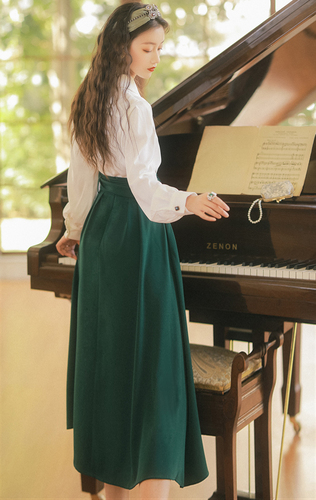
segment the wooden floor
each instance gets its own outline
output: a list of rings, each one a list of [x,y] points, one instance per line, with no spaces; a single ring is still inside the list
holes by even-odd
[[[80,490],[79,474],[72,467],[72,432],[65,429],[65,387],[70,303],[66,300],[58,299],[48,292],[30,291],[29,281],[25,278],[1,281],[1,483],[0,496],[1,500],[36,499],[64,500],[90,498]],[[302,367],[301,371],[302,393],[301,413],[298,418],[302,426],[300,435],[296,436],[291,425],[287,422],[283,462],[279,494],[279,499],[299,499],[310,500],[316,497],[316,327],[304,326],[302,344]],[[208,437],[203,440],[211,476],[201,484],[181,490],[176,485],[172,486],[170,499],[207,500],[215,488],[214,438]],[[273,435],[274,491],[276,482],[282,425],[280,394],[281,378],[279,375],[273,401]],[[243,430],[238,436],[238,489],[248,490],[247,453],[248,430]],[[189,324],[190,338],[193,342],[212,343],[212,330],[210,326]],[[253,491],[253,476],[249,481]],[[282,364],[279,358],[279,372]],[[136,499],[135,490],[131,496]]]

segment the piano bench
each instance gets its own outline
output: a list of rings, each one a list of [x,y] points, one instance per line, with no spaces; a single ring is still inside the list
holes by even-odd
[[[263,500],[273,500],[272,483],[271,431],[271,405],[272,395],[275,383],[276,349],[283,344],[283,333],[271,334],[268,341],[256,346],[254,350],[247,356],[244,352],[236,353],[225,348],[190,344],[191,356],[197,403],[202,434],[216,436],[217,489],[211,498],[225,500],[237,500],[236,453],[236,433],[254,420],[255,438],[255,472],[256,496],[251,498]],[[238,492],[238,500],[248,497]],[[262,362],[266,355],[266,363]]]
[[[294,329],[294,323],[286,321],[281,318],[272,328],[271,324],[265,322],[265,318],[260,318],[260,326],[248,324],[246,329],[239,324],[235,326],[214,325],[214,344],[229,349],[231,345],[230,341],[239,341],[251,343],[254,346],[263,341],[267,341],[271,332],[283,331],[284,335],[284,341],[282,349],[283,367],[283,375],[282,398],[283,408],[285,403],[286,383],[288,376],[288,371],[291,346]],[[296,421],[296,416],[300,411],[301,392],[300,377],[300,363],[301,323],[297,323],[297,330],[294,361],[292,372],[292,377],[288,410],[288,414],[296,432],[298,434],[300,430],[300,424]]]

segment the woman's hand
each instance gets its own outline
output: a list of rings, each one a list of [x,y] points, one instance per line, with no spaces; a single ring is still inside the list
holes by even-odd
[[[195,214],[201,218],[208,221],[215,221],[223,217],[227,218],[230,214],[226,213],[230,210],[229,206],[216,196],[214,196],[211,201],[208,198],[208,193],[204,193],[199,195],[191,195],[187,198],[186,203],[186,208],[191,212]]]
[[[80,244],[78,240],[69,239],[64,236],[57,242],[56,246],[58,253],[64,256],[70,257],[75,259],[77,261],[77,257],[75,253],[75,248],[76,244]]]

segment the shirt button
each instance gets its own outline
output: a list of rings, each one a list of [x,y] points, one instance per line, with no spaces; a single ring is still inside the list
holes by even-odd
[[[180,207],[179,206],[175,206],[175,210],[178,211],[180,210]]]

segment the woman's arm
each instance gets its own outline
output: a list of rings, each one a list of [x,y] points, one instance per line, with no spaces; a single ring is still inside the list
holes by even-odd
[[[82,156],[76,141],[71,145],[71,157],[70,166],[68,172],[67,182],[68,202],[63,211],[65,221],[66,228],[65,237],[75,240],[79,240],[83,225],[87,215],[97,194],[98,171],[94,170],[85,160]]]
[[[63,211],[63,215],[65,219],[66,231],[64,235],[59,241],[56,246],[57,250],[61,255],[71,257],[77,259],[74,251],[76,244],[79,244],[80,236],[84,222],[97,193],[98,172],[93,170],[85,161],[81,154],[77,143],[73,143],[71,150],[71,160],[67,180],[68,202]]]
[[[127,178],[131,189],[138,203],[149,219],[155,222],[169,223],[180,219],[185,215],[194,213],[205,220],[212,221],[222,217],[228,217],[229,208],[220,198],[216,197],[211,201],[207,199],[207,193],[200,195],[190,192],[182,191],[159,182],[156,173],[161,162],[160,149],[152,117],[152,113],[149,103],[142,102],[134,107],[130,115],[129,129],[126,133],[125,154]]]

